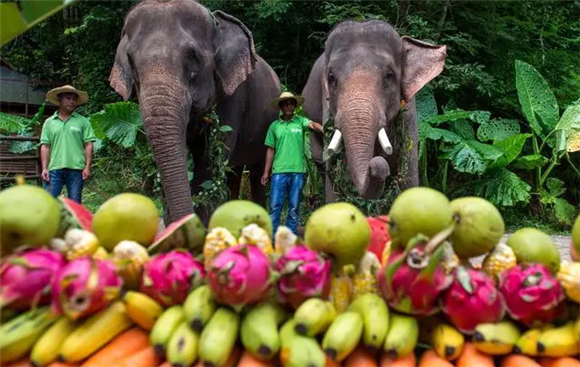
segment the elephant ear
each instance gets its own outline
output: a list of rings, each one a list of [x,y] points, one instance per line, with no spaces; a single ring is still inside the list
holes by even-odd
[[[232,95],[239,85],[244,82],[254,69],[257,59],[252,34],[243,23],[234,17],[218,10],[213,13],[217,21],[218,30],[217,35],[215,61],[217,74],[221,82],[222,88],[227,95]]]
[[[109,80],[110,85],[125,101],[128,100],[131,95],[133,88],[133,84],[134,84],[131,70],[127,54],[128,40],[127,36],[124,31],[117,48],[114,64],[110,73]]]
[[[413,38],[404,36],[402,39],[404,51],[403,60],[403,66],[402,93],[404,101],[407,102],[426,84],[440,74],[444,68],[446,55],[446,45],[435,45],[420,41]]]

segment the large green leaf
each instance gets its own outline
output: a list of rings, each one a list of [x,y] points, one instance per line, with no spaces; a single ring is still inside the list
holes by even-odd
[[[424,120],[425,121],[430,124],[438,124],[460,120],[465,119],[470,119],[478,123],[485,123],[489,118],[490,113],[487,111],[471,111],[453,110],[440,115],[430,117]]]
[[[554,196],[555,197],[559,196],[565,193],[566,190],[564,182],[558,179],[554,178],[548,178],[546,181],[546,186],[550,194]]]
[[[417,121],[425,120],[425,119],[437,116],[438,112],[437,105],[432,91],[430,87],[426,86],[421,89],[415,96],[416,105]]]
[[[575,217],[576,208],[572,205],[566,200],[562,198],[556,198],[554,201],[554,207],[556,218],[562,222],[568,225],[572,225]]]
[[[489,141],[502,140],[504,139],[520,133],[520,126],[517,120],[513,119],[500,119],[491,120],[483,124],[478,128],[477,132],[477,136],[480,141],[484,142]]]
[[[502,151],[497,148],[490,145],[480,143],[474,140],[462,140],[447,152],[441,155],[441,158],[450,160],[453,166],[457,171],[474,174],[481,174],[485,172],[487,168],[486,161],[494,160],[502,155]]]
[[[461,141],[461,137],[454,133],[448,130],[434,127],[425,122],[419,122],[419,135],[420,139],[441,140],[451,143],[455,143]]]
[[[575,103],[571,105],[566,109],[554,129],[556,134],[557,150],[561,152],[568,149],[574,140],[576,135],[580,132],[580,104]]]
[[[18,154],[33,153],[37,146],[36,142],[30,141],[10,141],[7,148],[8,152],[14,154]],[[18,133],[21,136],[25,136],[30,137],[34,135],[34,131],[26,131]]]
[[[538,71],[531,65],[517,59],[515,63],[516,75],[516,85],[519,101],[524,115],[536,134],[543,138],[555,128],[559,118],[559,108],[555,97],[548,84]]]
[[[462,119],[464,120],[460,120],[453,122],[455,123],[450,124],[450,129],[459,136],[464,139],[469,139],[474,140],[475,138],[475,133],[473,128],[471,124],[468,120]]]
[[[498,206],[512,206],[520,202],[527,203],[530,199],[531,186],[522,180],[514,173],[504,168],[499,168],[501,169],[490,170],[486,176],[486,180],[476,185],[476,191],[478,195],[485,198]]]
[[[502,150],[503,154],[496,160],[491,164],[490,163],[490,168],[498,168],[505,167],[518,157],[522,150],[527,139],[533,135],[531,134],[518,134],[493,143],[494,146]]]
[[[19,133],[26,129],[30,122],[31,121],[21,116],[4,113],[0,111],[0,131],[6,133]]]
[[[535,154],[533,155],[529,155],[523,156],[515,160],[512,166],[518,169],[530,170],[544,166],[548,162],[548,158],[539,154]]]
[[[120,102],[105,105],[104,110],[90,116],[91,122],[99,128],[94,130],[101,130],[108,139],[126,148],[132,147],[135,143],[137,134],[142,126],[142,122],[138,104],[131,102]]]

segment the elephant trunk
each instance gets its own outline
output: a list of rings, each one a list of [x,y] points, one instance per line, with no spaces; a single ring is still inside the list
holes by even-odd
[[[167,211],[166,216],[166,223],[170,223],[183,217],[193,212],[193,208],[186,164],[186,154],[185,137],[190,105],[186,90],[179,82],[175,81],[171,84],[158,81],[144,84],[139,97],[141,110],[148,139],[157,166],[160,171]]]

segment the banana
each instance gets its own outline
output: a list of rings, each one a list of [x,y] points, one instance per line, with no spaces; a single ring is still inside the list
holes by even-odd
[[[465,341],[463,334],[454,327],[446,323],[442,322],[435,327],[431,336],[431,344],[436,353],[441,357],[451,361],[457,359],[462,352]]]
[[[149,339],[151,344],[155,349],[156,353],[161,356],[165,354],[169,341],[172,335],[178,327],[184,320],[184,316],[183,307],[180,305],[174,305],[165,310],[157,320],[154,325],[150,333]]]
[[[538,341],[537,346],[538,354],[542,356],[556,357],[575,356],[580,353],[580,339],[575,329],[575,321],[568,321],[564,326],[551,328],[542,332]]]
[[[482,323],[476,326],[473,341],[475,348],[483,352],[492,355],[503,355],[511,353],[520,337],[520,332],[517,326],[512,321],[503,321],[496,323]]]
[[[290,319],[281,327],[280,332],[281,347],[280,356],[280,361],[283,367],[322,367],[326,366],[326,356],[318,343],[315,339],[298,334],[295,330],[296,324],[294,320]]]
[[[336,317],[329,327],[324,336],[322,343],[323,349],[331,359],[339,362],[343,360],[354,350],[361,340],[363,329],[363,322],[362,318],[357,312],[347,311]]]
[[[66,339],[79,324],[79,323],[71,320],[66,317],[62,317],[45,332],[42,335],[34,345],[30,354],[31,363],[36,367],[42,367],[47,365],[56,360],[62,345]]]
[[[538,328],[532,328],[523,333],[520,337],[516,343],[514,347],[514,353],[519,354],[523,354],[529,356],[538,356],[538,341],[544,329]]]
[[[319,298],[310,298],[301,304],[296,310],[294,314],[294,318],[296,326],[296,332],[302,335],[313,337],[325,331],[334,320],[336,316],[336,311],[332,302],[326,301]]]
[[[191,329],[187,322],[183,321],[178,327],[171,337],[167,347],[167,361],[174,367],[187,367],[193,365],[196,360],[198,355],[199,339],[199,334]]]
[[[280,337],[278,331],[278,327],[284,320],[286,316],[284,310],[276,303],[266,301],[254,307],[246,314],[241,323],[240,332],[240,338],[246,350],[259,359],[268,360],[274,357],[278,352],[280,348]]]
[[[363,321],[363,343],[370,351],[377,351],[382,347],[388,331],[389,323],[389,311],[387,306],[382,297],[374,293],[367,293],[356,298],[349,307],[349,310],[359,313]]]
[[[229,308],[225,307],[220,307],[215,312],[201,333],[199,347],[199,356],[201,361],[207,366],[220,367],[227,361],[233,349],[237,339],[240,325],[240,317],[236,312]]]
[[[69,334],[64,341],[59,353],[59,359],[67,363],[79,362],[92,354],[119,334],[133,325],[133,323],[126,313],[124,304],[120,301],[116,301],[107,308],[91,316],[85,320]]]
[[[163,307],[156,301],[152,298],[142,293],[134,291],[128,291],[123,297],[123,301],[125,304],[127,314],[134,322],[142,328],[148,331],[151,331],[156,321],[164,311]]]
[[[419,334],[419,328],[418,321],[414,317],[391,312],[389,320],[389,327],[383,347],[384,351],[392,358],[399,358],[407,356],[413,352],[418,342]]]
[[[193,330],[200,332],[210,319],[216,310],[217,306],[212,294],[211,288],[207,285],[201,285],[189,294],[183,305],[185,317],[186,321],[190,324]]]
[[[52,312],[49,306],[39,308],[30,310],[12,319],[0,327],[0,364],[3,365],[16,360],[24,356],[30,351],[34,344],[42,335],[58,318],[56,314]]]

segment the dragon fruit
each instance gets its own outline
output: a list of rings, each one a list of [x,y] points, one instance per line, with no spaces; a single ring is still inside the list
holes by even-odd
[[[503,298],[495,286],[493,279],[481,271],[460,266],[454,270],[454,279],[452,284],[445,292],[442,298],[442,309],[445,314],[451,323],[462,332],[466,334],[470,334],[474,332],[476,326],[480,323],[494,323],[500,321],[503,317],[505,313],[505,308]]]
[[[411,240],[407,249],[393,249],[385,268],[378,273],[386,279],[379,279],[379,286],[387,303],[397,311],[414,315],[431,315],[439,310],[438,298],[451,284],[453,278],[446,270],[441,260],[445,250],[444,246],[439,246],[436,241],[427,242],[428,238],[422,235],[418,235]]]
[[[388,231],[388,216],[380,216],[376,217],[367,217],[367,222],[369,223],[371,230],[371,239],[369,244],[367,250],[372,252],[376,255],[378,259],[382,259],[382,258],[386,244],[390,241],[390,237]]]
[[[240,311],[245,305],[249,305],[257,303],[261,301],[266,297],[271,285],[271,271],[268,257],[255,245],[238,245],[224,249],[218,253],[216,257],[211,261],[209,269],[209,284],[215,297],[218,302],[228,305]]]
[[[30,249],[15,253],[3,259],[0,269],[0,309],[5,307],[13,309],[24,310],[31,308],[31,306],[42,305],[50,303],[50,288],[52,280],[57,271],[65,265],[66,261],[61,253],[55,251],[43,249]]]
[[[549,268],[542,264],[534,264],[526,265],[522,264],[505,271],[501,275],[499,288],[505,300],[508,313],[512,318],[532,327],[550,323],[556,319],[565,309],[565,304],[563,301],[565,297],[564,291],[558,281],[552,274]]]
[[[287,303],[296,309],[308,298],[315,297],[327,298],[330,290],[330,276],[331,264],[330,260],[324,258],[318,253],[302,245],[292,247],[281,257],[276,261],[276,270],[280,275],[277,284],[277,293],[279,298],[283,303]]]
[[[201,284],[206,275],[203,263],[196,259],[188,252],[184,250],[174,250],[167,253],[154,256],[151,260],[144,265],[141,287],[141,292],[148,295],[166,307],[183,303],[191,289],[196,287]]]
[[[52,307],[59,314],[63,314],[74,321],[93,314],[104,309],[115,299],[120,295],[123,279],[116,273],[117,267],[111,261],[94,259],[88,255],[71,261],[59,270],[52,282]]]

